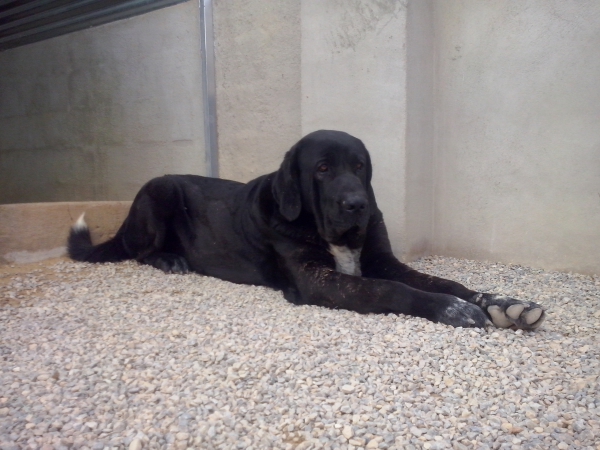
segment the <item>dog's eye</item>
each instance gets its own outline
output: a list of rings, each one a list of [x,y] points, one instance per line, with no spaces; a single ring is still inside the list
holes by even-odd
[[[356,169],[359,170],[363,168],[364,166],[364,164],[362,163],[357,163],[356,165]]]
[[[329,168],[327,164],[321,164],[318,168],[317,170],[322,173],[326,172],[330,169]]]

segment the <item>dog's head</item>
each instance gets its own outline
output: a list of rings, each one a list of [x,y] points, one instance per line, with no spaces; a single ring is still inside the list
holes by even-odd
[[[372,168],[368,151],[360,140],[346,133],[338,131],[320,130],[307,135],[303,138],[286,153],[284,160],[273,181],[273,193],[279,207],[279,212],[289,221],[294,221],[304,212],[313,216],[319,233],[327,242],[337,245],[346,245],[350,235],[356,237],[364,235],[371,211],[375,204],[371,183]]]

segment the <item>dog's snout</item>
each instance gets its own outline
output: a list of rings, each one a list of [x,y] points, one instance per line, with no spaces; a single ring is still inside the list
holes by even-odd
[[[364,196],[358,195],[352,195],[342,200],[341,205],[344,211],[352,213],[361,211],[366,209],[367,205],[367,200]]]

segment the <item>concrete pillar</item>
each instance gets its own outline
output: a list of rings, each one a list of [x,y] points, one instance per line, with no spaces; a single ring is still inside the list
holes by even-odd
[[[404,207],[406,195],[406,111],[407,104],[406,83],[406,25],[407,11],[405,2],[395,1],[376,2],[368,0],[303,0],[301,9],[302,63],[301,69],[302,89],[302,135],[320,129],[335,129],[345,131],[361,139],[370,151],[374,168],[373,183],[379,206],[385,216],[391,242],[398,255],[405,243],[406,216]]]
[[[434,53],[433,2],[429,0],[413,0],[408,3],[407,17],[407,101],[406,152],[406,238],[404,259],[411,260],[431,254],[434,228],[434,162],[435,135],[434,124]]]

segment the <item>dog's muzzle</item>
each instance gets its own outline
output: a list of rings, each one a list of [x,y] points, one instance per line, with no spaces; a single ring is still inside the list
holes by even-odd
[[[346,196],[338,203],[343,213],[348,214],[355,216],[358,216],[364,212],[367,208],[368,204],[368,200],[365,194],[361,192],[362,193],[351,193]]]

